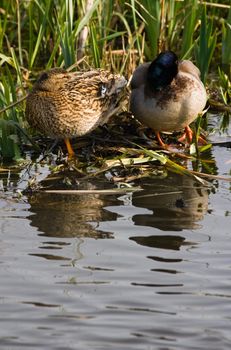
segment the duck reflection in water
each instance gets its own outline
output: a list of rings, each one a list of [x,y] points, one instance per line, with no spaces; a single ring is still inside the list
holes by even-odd
[[[208,189],[194,179],[188,176],[183,176],[175,174],[170,174],[164,179],[156,179],[150,178],[143,187],[143,191],[139,192],[133,194],[133,199],[132,204],[135,206],[152,210],[153,214],[138,214],[133,216],[133,220],[136,225],[149,226],[157,228],[164,231],[181,231],[184,229],[198,229],[200,226],[197,222],[203,219],[204,216],[208,209],[208,197],[209,193]]]
[[[36,193],[29,197],[29,201],[31,206],[30,211],[34,214],[30,215],[31,225],[38,228],[42,236],[57,237],[80,237],[103,238],[113,238],[113,233],[102,231],[97,228],[99,222],[106,221],[116,220],[117,214],[107,211],[103,206],[110,205],[115,205],[115,201],[119,201],[113,196],[105,196],[98,194],[82,194],[78,195],[41,193]]]

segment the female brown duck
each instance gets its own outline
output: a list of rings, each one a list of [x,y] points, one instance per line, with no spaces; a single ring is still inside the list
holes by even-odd
[[[119,75],[116,75],[104,70],[95,70],[84,72],[68,72],[60,68],[55,68],[41,74],[27,98],[26,111],[26,116],[29,123],[33,127],[43,133],[53,138],[64,139],[68,150],[69,157],[75,155],[68,138],[85,135],[90,132],[98,126],[106,123],[111,116],[119,110],[119,103],[122,95],[122,91],[126,84],[125,78]]]
[[[205,88],[200,79],[200,74],[199,70],[192,62],[187,60],[179,61],[176,55],[171,51],[167,51],[159,54],[153,62],[143,64],[136,69],[131,80],[131,89],[130,108],[132,113],[140,122],[145,124],[154,130],[161,146],[165,146],[160,136],[159,132],[171,132],[185,129],[186,135],[189,141],[192,142],[192,133],[189,124],[197,118],[198,114],[202,112],[205,106],[207,98]]]

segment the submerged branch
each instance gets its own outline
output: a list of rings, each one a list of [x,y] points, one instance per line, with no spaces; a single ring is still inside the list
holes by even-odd
[[[119,188],[110,189],[98,190],[94,189],[94,190],[55,190],[42,190],[39,192],[43,192],[53,194],[51,193],[60,194],[96,194],[109,195],[122,193],[133,192],[143,190],[139,187],[133,187],[127,186],[129,187]]]
[[[217,111],[226,112],[231,113],[231,106],[224,104],[220,102],[216,101],[212,99],[209,99],[209,103],[212,109],[216,110]]]

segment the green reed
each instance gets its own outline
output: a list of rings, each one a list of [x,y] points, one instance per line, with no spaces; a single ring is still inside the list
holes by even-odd
[[[6,159],[13,159],[17,160],[21,158],[21,152],[20,147],[21,141],[19,132],[17,126],[22,120],[22,111],[18,108],[12,109],[5,111],[3,118],[0,119],[0,145],[2,157]],[[7,66],[5,69],[5,74],[2,74],[0,85],[0,108],[4,107],[12,102],[17,100],[14,78],[11,73]]]
[[[216,46],[217,38],[217,34],[215,30],[213,28],[213,22],[212,20],[207,18],[206,11],[206,7],[204,6],[202,10],[201,18],[200,35],[195,45],[195,56],[197,64],[201,72],[201,79],[204,83],[205,82],[212,57]]]
[[[226,105],[229,109],[229,107],[231,103],[231,80],[225,72],[219,68],[218,67],[219,80],[220,88],[220,93],[225,107]],[[220,127],[221,131],[224,132],[228,130],[229,125],[230,115],[228,111],[224,111],[224,113],[221,120]]]
[[[155,57],[158,52],[158,44],[160,29],[161,11],[160,6],[160,2],[158,1],[146,0],[141,2],[138,9],[139,13],[141,14],[144,19],[145,27],[145,54],[147,58],[147,59],[152,60],[154,56]]]
[[[197,25],[198,17],[198,9],[199,5],[197,0],[194,0],[185,4],[184,13],[185,19],[184,17],[183,28],[182,44],[181,51],[181,56],[188,57],[193,47],[193,42],[194,32]]]
[[[224,67],[230,76],[231,76],[231,70],[230,66],[231,60],[231,17],[231,7],[229,8],[229,12],[226,20],[225,18],[222,23],[222,63]]]

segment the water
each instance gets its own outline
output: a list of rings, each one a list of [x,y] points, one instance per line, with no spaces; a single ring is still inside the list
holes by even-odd
[[[230,183],[214,180],[212,186],[206,187],[191,178],[170,174],[167,178],[151,177],[140,181],[143,190],[133,193],[110,195],[91,194],[79,195],[68,195],[37,193],[18,199],[11,195],[15,183],[20,188],[19,174],[13,174],[9,180],[2,174],[4,191],[0,202],[1,229],[0,236],[0,350],[38,349],[61,350],[65,349],[130,350],[176,350],[230,349],[231,343],[231,244]],[[212,151],[219,175],[229,175],[231,148],[215,146]],[[88,185],[97,188],[97,184],[93,183]],[[40,176],[46,175],[46,168]]]

